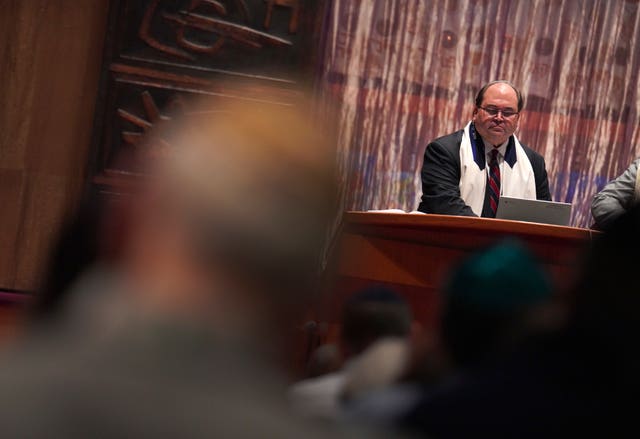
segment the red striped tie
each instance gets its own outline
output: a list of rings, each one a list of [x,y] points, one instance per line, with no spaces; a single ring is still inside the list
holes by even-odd
[[[491,213],[491,217],[495,218],[500,196],[500,170],[497,157],[498,157],[498,149],[491,150],[491,158],[489,164],[489,168],[488,183],[490,207]]]

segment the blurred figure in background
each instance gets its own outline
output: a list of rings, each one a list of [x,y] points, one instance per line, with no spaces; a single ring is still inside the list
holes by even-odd
[[[343,400],[358,397],[378,388],[382,388],[393,382],[404,372],[407,365],[410,348],[409,343],[412,327],[412,315],[409,305],[400,295],[383,286],[371,286],[356,293],[346,301],[342,314],[339,350],[344,361],[343,367],[335,372],[297,382],[290,389],[289,394],[292,405],[298,412],[308,416],[330,419],[337,419],[341,417]]]
[[[292,327],[293,319],[312,287],[326,226],[334,214],[335,196],[333,141],[329,128],[310,123],[309,102],[298,102],[290,106],[243,101],[225,102],[220,98],[203,103],[217,111],[193,114],[170,123],[150,137],[140,149],[163,148],[158,159],[146,170],[148,174],[131,200],[108,208],[103,214],[108,225],[110,216],[118,217],[117,236],[100,236],[95,255],[88,254],[86,268],[55,285],[72,285],[63,306],[44,331],[37,332],[0,359],[0,417],[6,437],[231,437],[322,437],[321,429],[309,430],[306,425],[289,415],[285,397],[285,384],[273,362],[282,326]],[[113,246],[106,251],[100,246],[108,241]],[[271,96],[258,96],[265,103]]]

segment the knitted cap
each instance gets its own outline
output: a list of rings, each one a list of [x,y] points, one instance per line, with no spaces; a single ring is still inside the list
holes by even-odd
[[[472,307],[480,310],[501,312],[520,308],[542,302],[551,297],[552,289],[546,273],[530,251],[521,243],[514,239],[508,239],[471,255],[462,261],[452,272],[444,289],[447,300]]]

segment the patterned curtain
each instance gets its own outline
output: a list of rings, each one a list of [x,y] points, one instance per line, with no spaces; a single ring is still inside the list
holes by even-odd
[[[640,153],[638,73],[640,60],[640,17],[638,0],[333,0],[327,23],[321,85],[339,104],[341,162],[345,209],[354,210],[398,208],[408,211],[416,209],[421,193],[419,175],[425,146],[430,140],[462,128],[471,118],[474,97],[481,84],[494,79],[508,79],[520,87],[525,97],[525,107],[517,134],[520,140],[545,156],[553,200],[573,203],[572,225],[586,227],[591,223],[590,204],[592,196],[608,181],[621,173]]]

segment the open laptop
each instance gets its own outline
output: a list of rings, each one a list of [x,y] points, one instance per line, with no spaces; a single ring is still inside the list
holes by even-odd
[[[525,199],[501,196],[499,202],[496,214],[496,219],[502,219],[533,222],[565,226],[569,225],[572,205],[569,203],[555,202],[531,199]]]

